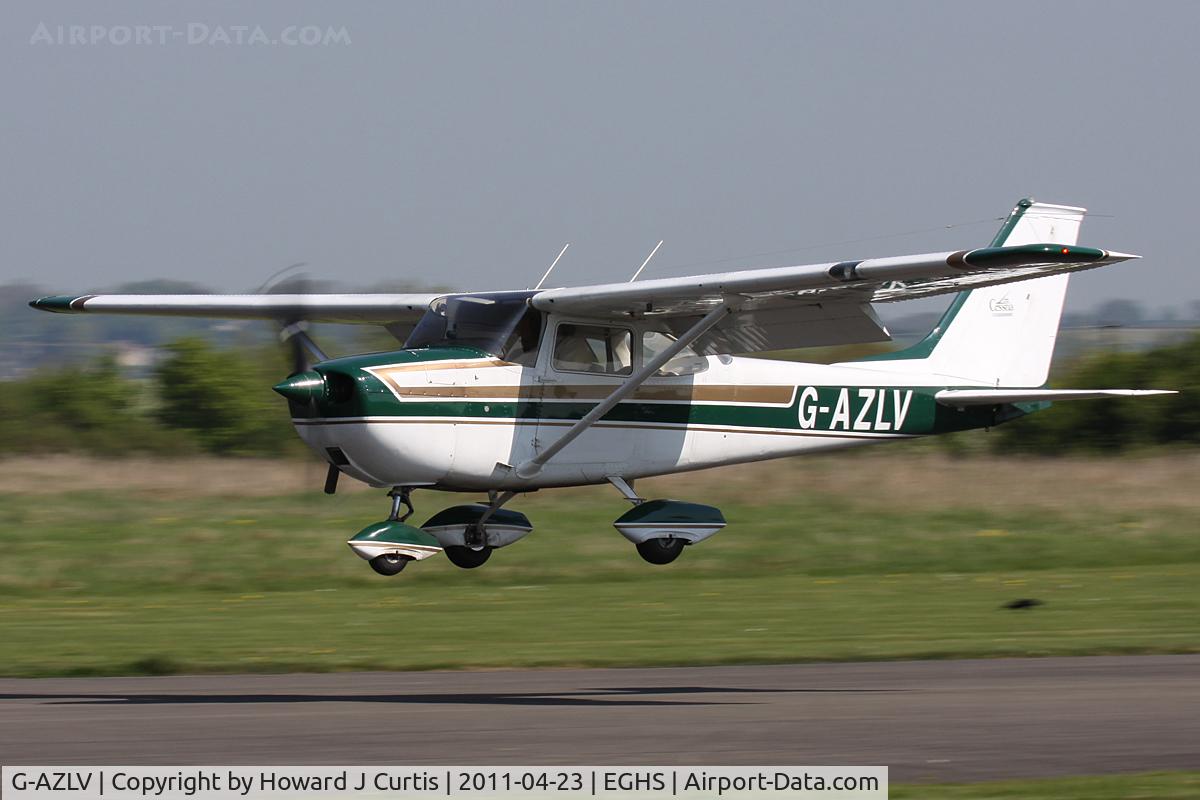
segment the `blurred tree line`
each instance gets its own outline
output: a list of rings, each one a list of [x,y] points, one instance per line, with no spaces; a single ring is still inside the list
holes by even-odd
[[[1097,352],[1078,358],[1052,379],[1054,388],[1134,388],[1179,390],[1180,394],[1146,398],[1065,401],[996,428],[990,437],[992,449],[999,452],[1027,452],[1046,455],[1065,453],[1110,453],[1150,447],[1200,444],[1200,335],[1183,342],[1142,352]]]
[[[224,347],[201,338],[182,338],[167,346],[165,354],[149,378],[135,379],[124,376],[110,356],[86,365],[46,368],[24,378],[0,383],[0,454],[75,452],[105,456],[207,454],[238,456],[292,456],[305,452],[290,424],[285,401],[270,389],[290,371],[285,353],[278,346]],[[1138,353],[1102,352],[1079,358],[1054,377],[1055,388],[1160,388],[1181,390],[1181,394],[1159,398],[1065,402],[999,427],[976,442],[994,451],[1052,455],[1076,452],[1118,452],[1157,446],[1200,445],[1200,339],[1200,335],[1184,343]],[[391,349],[398,345],[382,332],[375,340],[362,340],[358,349]],[[960,435],[939,438],[953,450]]]
[[[167,346],[165,354],[150,379],[134,379],[124,376],[111,355],[84,365],[39,370],[28,377],[0,383],[0,454],[63,451],[105,456],[197,454],[275,456],[297,454],[304,451],[289,422],[286,402],[270,389],[290,371],[286,359],[278,347],[222,348],[200,338],[183,338]]]

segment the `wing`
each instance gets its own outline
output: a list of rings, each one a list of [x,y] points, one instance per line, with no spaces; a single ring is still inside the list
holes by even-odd
[[[707,353],[735,353],[809,346],[890,340],[890,336],[869,307],[871,302],[894,302],[1094,268],[1139,257],[1087,247],[1054,244],[1025,245],[755,270],[541,291],[531,301],[539,309],[596,318],[660,317],[671,330],[682,331],[707,311],[726,300],[732,300],[738,311],[701,340],[699,349]]]
[[[95,295],[46,297],[30,302],[33,308],[56,313],[92,313],[225,318],[232,319],[264,319],[284,322],[302,319],[320,322],[391,324],[413,324],[421,317],[438,294],[275,294],[253,295],[139,295],[97,294]]]
[[[681,334],[712,308],[729,299],[737,310],[696,343],[707,354],[749,352],[887,340],[891,338],[869,304],[873,302],[892,302],[1098,267],[1138,257],[1086,247],[1051,244],[1026,244],[1018,246],[766,269],[540,291],[529,300],[538,309],[598,319],[661,318],[669,329]],[[436,294],[98,295],[44,297],[29,304],[37,309],[61,313],[98,313],[311,321],[382,324],[398,338],[425,313]]]

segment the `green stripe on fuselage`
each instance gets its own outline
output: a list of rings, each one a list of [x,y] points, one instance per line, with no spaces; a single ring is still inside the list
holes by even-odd
[[[701,426],[738,429],[766,429],[824,434],[917,436],[992,426],[1025,413],[1013,406],[973,407],[961,411],[938,404],[933,396],[941,387],[799,387],[789,406],[762,406],[733,404],[624,401],[603,418],[603,422],[639,425]],[[344,404],[323,403],[315,410],[295,405],[292,415],[298,419],[309,417],[329,421],[348,421],[359,418],[431,418],[560,423],[578,420],[596,405],[594,401],[504,400],[399,400],[380,383],[377,390],[367,392]]]

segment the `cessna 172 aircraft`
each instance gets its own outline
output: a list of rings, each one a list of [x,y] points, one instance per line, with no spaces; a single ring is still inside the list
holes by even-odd
[[[641,498],[633,488],[638,478],[992,426],[1046,407],[1051,401],[1165,393],[1146,390],[1050,390],[1045,386],[1070,273],[1132,259],[1138,256],[1075,245],[1085,209],[1021,200],[988,248],[557,289],[446,294],[91,295],[41,298],[30,305],[50,312],[178,315],[275,320],[299,353],[310,353],[275,390],[286,398],[298,434],[328,465],[326,492],[333,494],[340,473],[389,491],[392,512],[347,543],[379,573],[394,576],[412,562],[444,552],[454,565],[471,569],[533,530],[526,516],[502,506],[519,494],[546,488],[610,483],[634,506],[613,523],[647,561],[661,565],[725,527],[720,510],[691,502]],[[957,292],[946,313],[926,338],[905,350],[831,365],[737,357],[748,353],[891,339],[870,305]],[[398,351],[327,359],[303,329],[308,320],[380,324],[404,343]],[[419,527],[406,524],[414,512],[409,495],[417,488],[487,493],[488,501],[445,508]]]

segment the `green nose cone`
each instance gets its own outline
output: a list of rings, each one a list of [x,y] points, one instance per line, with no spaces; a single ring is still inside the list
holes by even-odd
[[[317,372],[302,372],[291,376],[273,387],[275,392],[295,402],[305,403],[322,399],[325,392],[325,385],[323,377]]]

